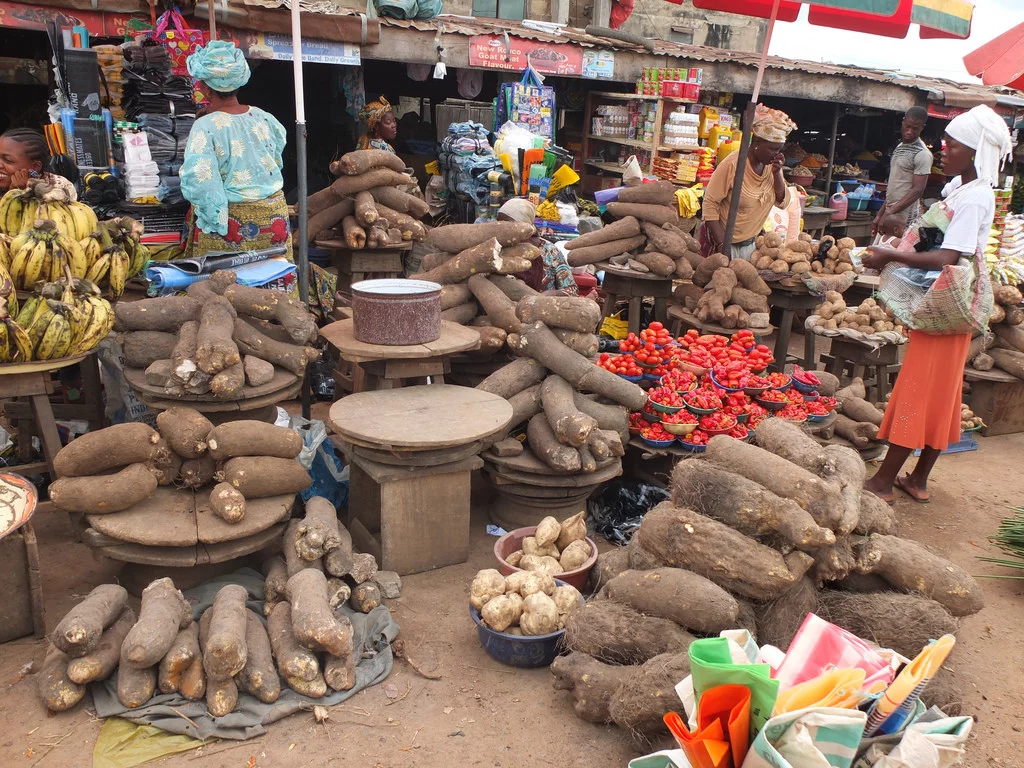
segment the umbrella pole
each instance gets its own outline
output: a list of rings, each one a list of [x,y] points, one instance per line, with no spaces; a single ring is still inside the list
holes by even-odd
[[[306,123],[304,105],[303,66],[301,45],[302,41],[300,13],[300,3],[296,0],[291,3],[292,39],[294,83],[296,106],[296,138],[298,193],[297,205],[298,213],[298,257],[297,261],[299,292],[301,300],[308,306],[308,286],[309,276],[308,253],[308,187],[306,149]],[[308,371],[302,386],[302,414],[305,419],[310,419],[310,401],[309,378]]]
[[[832,126],[828,159],[828,164],[826,182],[826,208],[831,195],[831,188],[832,180],[839,119],[840,119],[841,106],[837,103],[834,107]]]
[[[745,108],[742,125],[742,136],[730,202],[724,240],[722,248],[731,259],[733,238],[749,151],[751,130],[756,106],[758,100],[766,66],[767,56],[779,10],[781,0],[774,0],[750,103]]]

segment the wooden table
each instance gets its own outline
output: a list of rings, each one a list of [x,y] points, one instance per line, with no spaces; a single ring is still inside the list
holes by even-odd
[[[770,368],[775,371],[783,371],[787,363],[791,361],[801,362],[804,368],[811,370],[815,367],[813,340],[808,338],[809,334],[804,333],[805,349],[803,360],[789,354],[789,345],[796,311],[811,309],[821,303],[821,299],[805,291],[795,291],[784,288],[776,284],[771,284],[772,292],[767,298],[770,307],[777,307],[782,310],[774,352],[775,361]]]
[[[404,575],[464,562],[469,558],[470,474],[484,465],[477,453],[483,441],[505,429],[513,411],[506,399],[475,389],[439,384],[352,394],[336,402],[329,411],[329,422],[350,465],[350,495],[348,527],[358,548],[375,556],[383,568]],[[412,460],[397,464],[402,456]]]
[[[654,319],[667,323],[667,301],[672,295],[672,277],[665,277],[620,268],[603,261],[595,265],[596,269],[605,271],[605,275],[602,288],[606,296],[603,308],[603,316],[608,317],[614,314],[616,304],[621,298],[628,301],[628,332],[639,334],[642,308],[644,298],[650,297],[654,299]]]
[[[804,226],[804,231],[808,232],[816,240],[820,240],[823,235],[826,228],[829,224],[834,210],[830,208],[824,207],[809,206],[805,208],[803,212]]]
[[[315,246],[329,251],[332,265],[338,269],[339,274],[338,289],[350,288],[352,284],[371,277],[388,278],[396,278],[401,276],[404,268],[403,259],[406,252],[412,248],[412,242],[404,242],[398,245],[375,249],[350,249],[344,241],[338,240],[316,241]]]
[[[831,337],[831,346],[825,369],[842,380],[847,366],[852,367],[851,378],[862,378],[868,391],[868,399],[874,402],[884,402],[889,391],[889,377],[893,371],[898,372],[901,362],[901,350],[906,346],[901,344],[884,344],[876,348],[860,342],[840,336]],[[811,331],[805,331],[808,336],[815,336]],[[870,396],[873,390],[874,396]]]
[[[703,322],[697,319],[694,314],[688,311],[680,305],[673,305],[668,308],[667,313],[670,320],[677,325],[672,331],[674,336],[682,336],[682,326],[696,329],[703,333],[723,335],[729,337],[739,330],[749,330],[759,340],[773,332],[774,327],[770,325],[764,328],[757,328],[751,327],[743,329],[736,328],[729,329],[711,322]]]
[[[340,369],[335,371],[336,394],[342,391],[360,392],[402,387],[404,383],[431,377],[432,383],[443,382],[446,374],[450,373],[450,357],[461,352],[477,349],[480,343],[479,334],[475,329],[441,320],[441,335],[437,340],[417,345],[391,346],[368,344],[355,339],[353,320],[345,319],[326,325],[320,333],[339,353],[342,359],[354,365],[351,377]]]
[[[969,405],[972,411],[983,419],[987,426],[982,431],[982,435],[989,436],[1017,433],[1024,431],[1024,382],[1001,370],[980,371],[969,368],[964,371],[964,378],[971,386]]]

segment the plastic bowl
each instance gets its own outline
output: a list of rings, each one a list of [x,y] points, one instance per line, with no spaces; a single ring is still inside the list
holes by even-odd
[[[825,420],[831,414],[819,415],[811,414],[807,414],[806,421],[812,423],[819,423]]]
[[[730,393],[737,393],[735,392],[746,391],[742,388],[733,388],[727,387],[719,383],[712,372],[708,374],[713,384],[718,388]]]
[[[642,418],[649,423],[660,423],[661,419],[657,414],[652,414],[642,411],[641,414]]]
[[[483,648],[492,658],[506,665],[522,668],[535,668],[549,666],[559,654],[561,641],[565,632],[564,628],[549,634],[537,636],[520,636],[496,631],[483,624],[479,612],[470,605],[470,615],[476,625],[479,639]],[[569,583],[561,579],[555,579],[557,585]],[[581,605],[585,604],[585,600],[581,597]]]
[[[791,385],[804,395],[809,393],[816,392],[816,385],[805,383],[794,377],[791,377]]]
[[[513,530],[499,538],[494,544],[493,552],[498,564],[498,569],[505,577],[522,569],[509,564],[504,558],[522,548],[522,540],[535,534],[537,526],[530,526]],[[597,560],[598,550],[592,539],[586,538],[591,550],[590,557],[577,569],[557,575],[559,579],[583,592],[586,586],[590,572]]]
[[[737,415],[737,422],[740,424],[746,424],[746,423],[750,416],[750,413],[743,413]]]
[[[662,413],[672,414],[682,410],[684,406],[671,406],[662,404],[652,400],[648,401],[654,409]]]
[[[756,402],[767,411],[777,411],[782,409],[788,405],[788,402],[776,402],[759,399],[756,399]]]
[[[682,448],[691,452],[696,453],[702,453],[706,451],[707,445],[696,445],[691,443],[687,443],[681,440],[682,439],[677,439],[677,441]]]
[[[792,384],[793,380],[791,375],[786,374],[782,374],[786,376],[787,380],[784,384],[776,386],[772,386],[768,388],[774,389],[780,391],[784,391],[790,388]]]
[[[744,393],[750,397],[754,398],[758,396],[769,389],[771,387],[750,387],[743,389]]]
[[[705,433],[710,436],[714,436],[726,434],[736,427],[739,420],[734,416],[731,417],[734,418],[734,423],[726,428],[712,430],[710,429],[704,429]]]
[[[775,417],[780,419],[788,422],[795,424],[801,424],[806,423],[809,419],[809,415],[807,415],[802,419],[796,419],[781,417]]]
[[[648,446],[654,448],[667,448],[673,444],[674,440],[652,440],[641,435],[640,438],[643,443]]]
[[[615,374],[626,380],[633,383],[639,383],[643,379],[643,375],[639,376],[629,376],[622,374]]]
[[[819,399],[820,395],[815,389],[809,392],[805,392],[801,393],[805,402],[812,402]]]
[[[662,422],[662,428],[669,433],[679,436],[684,436],[690,434],[695,431],[698,425],[696,423],[692,424],[678,423],[668,423]]]

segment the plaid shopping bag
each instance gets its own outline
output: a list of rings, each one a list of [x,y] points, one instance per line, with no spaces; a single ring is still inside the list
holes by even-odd
[[[158,19],[157,26],[153,33],[153,39],[160,43],[168,52],[172,67],[172,74],[178,76],[188,76],[187,61],[189,56],[205,45],[207,41],[205,32],[198,29],[186,28],[184,19],[176,9],[165,13]]]

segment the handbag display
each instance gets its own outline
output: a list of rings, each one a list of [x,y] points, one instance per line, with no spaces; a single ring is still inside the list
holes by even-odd
[[[185,27],[185,20],[177,10],[171,10],[161,15],[153,32],[153,39],[166,49],[170,58],[172,69],[172,74],[178,76],[188,76],[187,63],[188,57],[206,44],[207,40],[206,33],[202,30]]]

